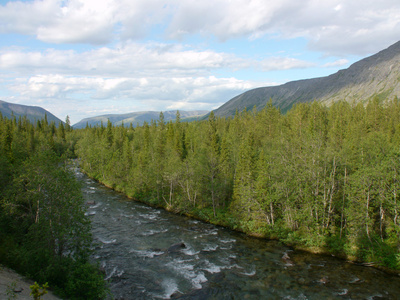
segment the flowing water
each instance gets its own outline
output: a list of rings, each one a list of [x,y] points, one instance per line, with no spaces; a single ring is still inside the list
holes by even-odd
[[[87,211],[92,221],[94,239],[96,243],[93,259],[104,269],[114,299],[315,299],[400,299],[400,276],[390,275],[373,268],[347,263],[334,257],[317,255],[292,250],[278,242],[252,238],[236,232],[185,217],[179,216],[132,201],[121,194],[109,189],[90,179],[77,171],[77,176],[83,183],[84,200],[89,203]]]

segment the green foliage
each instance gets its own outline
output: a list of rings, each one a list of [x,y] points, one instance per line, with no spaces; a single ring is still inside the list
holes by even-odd
[[[14,281],[9,285],[8,284],[6,290],[7,300],[17,299],[17,295],[15,291],[16,289],[17,283],[18,282]]]
[[[81,265],[94,272],[95,267],[90,268],[89,257],[92,240],[90,221],[84,214],[83,199],[80,186],[68,167],[66,158],[72,156],[76,137],[72,129],[65,130],[61,125],[57,129],[54,123],[48,123],[46,119],[37,121],[36,128],[25,119],[11,120],[5,118],[0,120],[0,207],[0,261],[21,273],[25,274],[41,283],[48,282],[54,289],[67,298],[73,296],[67,286],[71,282],[78,279],[75,268],[79,269]],[[103,295],[105,287],[101,276],[87,277],[88,293]],[[39,285],[34,285],[33,295],[38,299],[43,295],[39,289]]]
[[[66,284],[65,293],[69,299],[89,299],[87,300],[105,299],[107,295],[107,290],[103,282],[103,274],[99,272],[99,268],[87,262],[85,263],[73,263],[70,267],[71,271],[68,276]]]
[[[106,126],[87,128],[76,133],[76,153],[80,159],[82,168],[92,177],[137,199],[173,211],[186,213],[217,224],[221,224],[256,235],[277,238],[289,243],[311,248],[322,248],[329,252],[358,259],[373,260],[382,265],[398,268],[398,256],[400,241],[400,201],[398,193],[400,185],[400,102],[396,99],[384,102],[377,98],[365,105],[361,104],[353,105],[346,102],[338,102],[327,107],[318,102],[297,104],[284,115],[269,102],[261,112],[255,110],[239,112],[231,119],[219,118],[211,113],[208,120],[199,122],[181,123],[177,114],[177,121],[165,123],[162,114],[159,122],[145,123],[142,127],[128,128]]]
[[[38,300],[42,298],[41,297],[48,293],[47,290],[48,286],[49,287],[47,282],[41,286],[36,282],[35,281],[34,285],[30,286],[31,291],[30,295],[33,296],[34,300]]]

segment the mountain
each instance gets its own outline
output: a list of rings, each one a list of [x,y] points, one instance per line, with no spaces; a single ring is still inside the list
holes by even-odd
[[[263,108],[271,98],[274,105],[280,108],[283,113],[288,110],[297,102],[321,101],[328,104],[340,100],[345,100],[351,102],[366,101],[374,97],[378,97],[381,99],[391,99],[396,96],[400,98],[400,41],[383,51],[354,63],[350,67],[329,76],[317,78],[294,81],[278,86],[256,88],[248,91],[233,98],[213,112],[218,116],[233,116],[237,110],[240,112],[246,108],[251,109],[255,106],[259,109]]]
[[[149,123],[153,120],[158,120],[161,112],[153,111],[144,111],[142,112],[136,112],[124,114],[111,114],[98,116],[84,119],[77,123],[72,126],[77,129],[86,127],[86,125],[93,126],[91,127],[101,125],[101,121],[105,126],[107,123],[109,119],[113,125],[122,125],[123,122],[125,126],[129,126],[132,122],[133,127],[137,125],[137,124],[142,125],[144,121]],[[210,111],[198,110],[200,111],[179,111],[181,120],[184,121],[190,121],[194,120],[199,119]],[[177,111],[167,111],[163,113],[165,121],[175,120]]]
[[[49,123],[53,121],[58,124],[63,121],[58,118],[46,110],[40,107],[34,106],[29,106],[11,103],[0,100],[0,111],[3,117],[11,118],[13,114],[16,118],[26,116],[29,121],[33,123],[40,119],[44,119],[47,114],[47,119]]]

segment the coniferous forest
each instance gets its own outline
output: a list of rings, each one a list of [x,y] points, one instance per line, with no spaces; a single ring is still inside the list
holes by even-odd
[[[263,109],[239,112],[232,118],[218,118],[211,113],[207,121],[181,122],[178,111],[176,122],[165,122],[161,112],[159,120],[139,127],[113,127],[110,121],[102,126],[80,130],[77,134],[76,153],[83,169],[88,175],[134,199],[156,206],[242,231],[260,237],[273,238],[298,247],[324,252],[393,269],[400,269],[400,231],[399,222],[400,200],[398,195],[400,182],[400,102],[396,99],[383,103],[377,98],[366,104],[359,103],[337,102],[328,107],[318,102],[298,104],[284,115],[270,103]]]
[[[367,103],[351,104],[343,101],[327,106],[318,102],[297,104],[284,115],[270,102],[260,112],[255,109],[236,113],[233,118],[218,118],[211,113],[206,121],[182,122],[178,111],[175,122],[165,122],[162,113],[157,121],[138,126],[113,126],[110,121],[97,127],[74,130],[68,125],[49,123],[45,119],[32,124],[26,119],[8,119],[0,117],[0,262],[43,283],[47,282],[62,295],[71,298],[83,296],[87,299],[103,298],[105,293],[103,277],[89,261],[90,247],[92,242],[90,222],[84,214],[85,210],[80,187],[70,170],[67,161],[77,157],[83,170],[91,177],[137,200],[178,213],[184,214],[260,237],[280,240],[290,245],[314,251],[320,251],[394,270],[400,270],[400,201],[399,197],[400,177],[400,102],[397,98],[384,103],[377,98]]]
[[[46,118],[32,125],[26,118],[12,119],[4,118],[0,116],[0,262],[33,279],[41,285],[48,283],[50,288],[64,299],[100,299],[106,297],[106,288],[101,271],[89,262],[92,240],[90,221],[85,215],[85,210],[81,188],[70,169],[68,162],[73,155],[74,132],[67,121],[65,127],[61,122],[57,128],[54,122],[49,124]]]

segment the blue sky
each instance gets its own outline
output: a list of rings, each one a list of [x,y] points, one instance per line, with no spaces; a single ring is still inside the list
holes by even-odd
[[[123,113],[148,110],[156,111],[214,109],[241,93],[252,88],[275,85],[294,80],[325,76],[347,67],[353,62],[382,50],[400,39],[400,4],[398,0],[363,1],[357,0],[201,0],[35,0],[31,1],[0,1],[0,99],[9,102],[43,107],[64,121],[68,114],[73,124],[84,118],[109,113]]]

